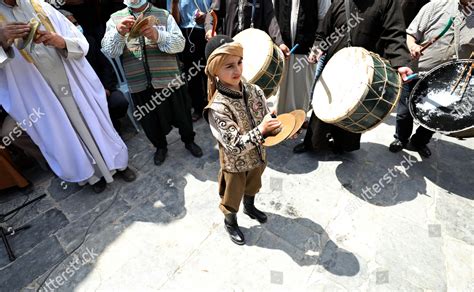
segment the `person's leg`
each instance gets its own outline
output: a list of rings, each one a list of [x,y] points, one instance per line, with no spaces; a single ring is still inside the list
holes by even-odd
[[[173,124],[177,126],[182,140],[185,144],[186,149],[190,151],[192,155],[196,157],[200,157],[203,155],[202,150],[194,141],[195,133],[193,129],[193,125],[191,116],[190,105],[190,100],[188,95],[184,87],[179,87],[181,88],[176,89],[170,98],[170,101],[173,112],[174,119],[173,120]]]
[[[405,148],[408,143],[413,129],[413,119],[409,111],[408,103],[412,85],[405,84],[403,87],[401,96],[397,108],[396,127],[395,140],[390,144],[389,149],[392,152],[398,152]]]
[[[200,118],[204,108],[207,103],[207,79],[203,67],[206,63],[204,54],[206,43],[204,30],[195,28],[191,33],[191,29],[182,29],[183,34],[187,40],[185,48],[181,54],[181,58],[184,64],[185,71],[186,75],[190,78],[188,82],[188,93],[191,98],[194,111],[192,118],[194,121]]]
[[[120,132],[121,124],[119,119],[120,119],[124,117],[126,115],[129,104],[126,98],[122,92],[118,90],[113,90],[115,91],[111,91],[111,95],[107,98],[108,102],[108,107],[110,116],[115,129]]]
[[[258,193],[262,185],[261,178],[265,169],[266,165],[261,166],[256,168],[249,171],[247,175],[245,191],[244,200],[244,213],[248,215],[250,218],[255,219],[261,223],[265,223],[267,221],[267,217],[265,213],[261,211],[256,208],[254,202],[256,194]]]
[[[244,195],[247,173],[230,173],[220,169],[218,182],[219,186],[219,194],[221,197],[220,209],[224,214],[225,218],[224,222],[225,224],[225,228],[233,242],[239,245],[243,245],[245,242],[244,236],[239,228],[236,215],[239,209],[240,203]]]
[[[154,161],[155,165],[161,165],[165,161],[167,150],[166,132],[162,128],[158,111],[159,104],[152,99],[152,96],[160,91],[150,90],[150,89],[139,93],[132,94],[132,98],[135,106],[135,111],[140,114],[140,118],[138,119],[147,137],[157,149],[157,150],[154,156]]]
[[[430,141],[434,133],[434,132],[425,128],[421,126],[420,125],[417,129],[415,134],[411,137],[410,142],[410,146],[414,148],[413,150],[415,150],[423,157],[427,158],[431,156],[431,151],[428,147],[427,145]]]

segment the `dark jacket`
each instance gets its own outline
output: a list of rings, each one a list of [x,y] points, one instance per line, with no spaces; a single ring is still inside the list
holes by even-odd
[[[417,14],[421,9],[424,5],[430,2],[430,0],[401,0],[401,5],[404,17],[405,22],[405,26],[408,27]]]
[[[218,25],[218,32],[232,37],[234,36],[243,30],[251,27],[253,0],[248,0],[243,10],[242,29],[239,29],[239,0],[213,0],[212,6],[219,18]],[[279,45],[284,43],[281,34],[277,19],[274,12],[272,0],[255,0],[256,4],[254,19],[254,28],[256,28],[267,32],[274,42]],[[205,27],[206,32],[212,28],[212,19],[209,13],[206,18]]]
[[[294,45],[291,41],[291,18],[292,0],[275,0],[274,7],[276,17],[278,21],[282,37],[285,44],[290,48],[299,43],[299,47],[295,51],[296,54],[308,54],[314,41],[318,23],[318,5],[316,0],[301,0],[298,14],[297,29]]]
[[[404,19],[400,5],[398,0],[352,0],[352,18],[358,22],[356,26],[351,30],[352,42],[352,46],[362,47],[370,51],[377,53],[389,60],[393,67],[407,66],[411,61],[409,52],[406,43],[406,36]],[[328,12],[325,17],[322,27],[318,28],[313,49],[318,46],[327,52],[327,60],[338,51],[343,48],[348,46],[348,37],[347,30],[340,31],[340,38],[337,30],[343,27],[347,27],[344,0],[334,0]]]

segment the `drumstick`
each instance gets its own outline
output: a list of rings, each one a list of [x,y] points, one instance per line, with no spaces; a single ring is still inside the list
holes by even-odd
[[[463,77],[465,72],[466,72],[468,65],[467,63],[466,63],[463,68],[463,69],[455,83],[452,88],[450,94],[452,95],[454,93]]]
[[[218,21],[218,17],[215,11],[213,10],[210,11],[210,12],[213,19],[213,27],[211,35],[213,37],[216,33],[217,25]]]
[[[461,90],[460,97],[461,95],[461,99],[462,98],[466,90],[471,78],[473,69],[474,69],[474,63],[471,63],[471,66],[469,70],[465,79],[465,82]]]
[[[450,28],[454,22],[454,17],[451,17],[448,22],[444,29],[443,29],[439,35],[433,38],[423,45],[422,46],[421,53],[432,45],[443,36],[445,35],[445,34]]]
[[[289,55],[293,54],[293,53],[299,46],[299,44],[295,44],[291,50],[290,49]]]

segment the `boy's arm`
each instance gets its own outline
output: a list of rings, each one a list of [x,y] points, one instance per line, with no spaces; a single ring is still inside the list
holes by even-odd
[[[264,139],[260,131],[257,127],[244,134],[239,134],[239,126],[232,119],[229,115],[223,114],[223,112],[210,109],[209,112],[209,122],[212,134],[224,148],[226,152],[237,155],[244,154],[253,149],[264,142]]]

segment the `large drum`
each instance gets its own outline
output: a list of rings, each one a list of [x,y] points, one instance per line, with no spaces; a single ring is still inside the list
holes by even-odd
[[[426,128],[436,132],[460,138],[474,137],[474,79],[467,75],[474,61],[474,60],[458,60],[442,64],[429,71],[415,86],[410,96],[409,103],[409,108],[414,120]]]
[[[267,33],[261,30],[250,28],[235,35],[233,39],[238,42],[241,43],[244,48],[243,67],[243,77],[247,82],[258,85],[264,92],[267,98],[275,94],[281,81],[285,61],[283,53],[273,42]]]
[[[402,79],[398,72],[390,66],[389,62],[378,55],[359,47],[349,47],[338,51],[329,61],[325,67],[314,89],[312,106],[316,116],[324,122],[334,124],[348,131],[355,133],[362,133],[375,127],[383,121],[395,107],[400,97],[402,89]]]

